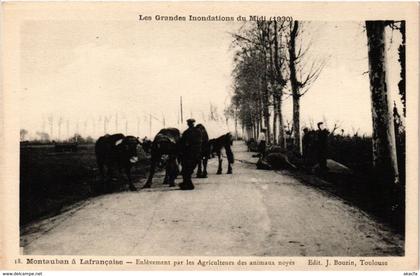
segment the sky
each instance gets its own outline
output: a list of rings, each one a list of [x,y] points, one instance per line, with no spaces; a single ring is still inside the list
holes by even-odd
[[[138,136],[152,136],[163,126],[185,128],[185,124],[179,124],[180,97],[182,96],[184,119],[193,116],[197,121],[205,124],[212,138],[233,129],[232,124],[208,122],[210,104],[216,107],[221,117],[224,108],[229,105],[232,92],[233,51],[231,34],[240,28],[241,23],[236,22],[180,23],[146,22],[142,24],[134,24],[130,21],[78,21],[27,21],[21,28],[21,112],[20,116],[21,128],[28,129],[32,138],[37,131],[51,132],[47,118],[53,118],[53,138],[66,138],[76,132],[97,137],[106,132],[126,132]],[[347,132],[371,133],[370,93],[369,88],[366,34],[361,22],[312,22],[306,26],[305,41],[312,41],[310,57],[326,59],[328,63],[318,79],[302,99],[301,108],[302,126],[325,119],[330,127],[336,122]],[[394,99],[400,104],[397,94],[397,86],[399,70],[396,51],[400,38],[397,30],[391,34],[394,41],[389,47],[390,84]],[[284,113],[286,120],[291,120],[292,98],[285,100]],[[61,120],[60,134],[58,124]],[[104,118],[110,121],[104,124]]]

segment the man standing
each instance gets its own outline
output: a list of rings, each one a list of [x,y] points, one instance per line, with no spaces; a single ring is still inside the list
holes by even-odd
[[[303,159],[304,165],[307,169],[310,165],[310,145],[311,141],[310,140],[309,130],[306,126],[303,130],[302,144],[303,154]]]
[[[266,130],[267,129],[263,128],[260,133],[258,137],[258,150],[260,154],[260,157],[263,158],[265,157],[266,147],[266,137],[265,132],[266,134]]]
[[[202,137],[201,133],[199,129],[195,128],[195,119],[187,119],[188,129],[184,131],[180,140],[181,151],[182,155],[182,169],[183,183],[180,184],[180,188],[183,190],[190,190],[195,189],[191,179],[192,174],[199,160],[201,155]]]
[[[327,163],[328,145],[328,137],[329,133],[327,129],[325,129],[323,122],[318,122],[317,127],[318,125],[317,135],[317,139],[318,157],[318,161],[320,172],[323,173],[328,171]]]

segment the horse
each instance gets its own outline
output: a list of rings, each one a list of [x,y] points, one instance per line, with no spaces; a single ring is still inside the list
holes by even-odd
[[[147,181],[142,189],[151,187],[152,181],[155,171],[156,167],[161,159],[162,155],[168,155],[169,157],[166,166],[166,171],[164,180],[163,184],[168,184],[168,182],[170,187],[176,186],[174,182],[177,176],[178,172],[177,158],[179,150],[178,151],[180,136],[180,131],[175,128],[165,128],[160,130],[153,140],[150,150],[151,156],[151,163],[149,175]]]
[[[207,178],[207,165],[210,153],[209,150],[209,139],[208,134],[205,128],[202,124],[199,124],[194,127],[201,131],[202,138],[202,142],[201,153],[200,158],[198,162],[198,167],[196,177],[199,178]]]
[[[215,153],[217,154],[219,163],[218,166],[217,174],[222,174],[222,156],[221,151],[223,147],[225,150],[228,162],[228,167],[227,174],[232,174],[232,168],[231,164],[235,163],[234,162],[234,155],[232,151],[231,147],[233,143],[233,138],[232,134],[230,132],[226,133],[226,134],[214,139],[210,139],[208,145],[209,150],[209,154],[213,154]]]
[[[105,166],[107,169],[107,173],[110,177],[112,168],[117,168],[121,171],[122,168],[124,168],[129,184],[130,190],[135,191],[136,189],[132,182],[131,175],[131,169],[138,160],[137,148],[140,143],[137,137],[131,136],[126,136],[120,133],[119,134],[107,135],[102,136],[96,141],[95,146],[95,153],[97,161],[98,166],[102,177],[105,181]]]

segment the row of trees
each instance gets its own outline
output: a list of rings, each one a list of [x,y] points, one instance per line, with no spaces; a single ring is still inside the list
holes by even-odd
[[[29,132],[25,129],[20,129],[20,142],[28,142],[38,144],[47,144],[55,142],[58,142],[57,140],[52,139],[48,133],[44,132],[36,132],[36,138],[34,138],[29,140],[28,141],[27,136]],[[59,142],[70,143],[76,143],[85,144],[94,143],[95,139],[90,136],[85,137],[77,133],[72,136],[66,139],[63,139],[59,140]]]
[[[236,50],[234,60],[235,65],[233,73],[234,81],[234,93],[230,109],[234,110],[243,127],[251,137],[257,137],[262,127],[266,127],[268,142],[276,144],[286,149],[285,124],[283,115],[282,104],[286,97],[292,97],[293,103],[293,121],[292,126],[293,150],[298,153],[302,152],[301,140],[300,101],[319,76],[327,62],[327,57],[316,57],[311,51],[311,37],[305,32],[310,22],[296,21],[258,21],[244,24],[240,30],[233,35],[233,44]],[[403,107],[403,115],[405,115],[405,22],[383,21],[366,21],[365,25],[368,44],[367,50],[369,62],[369,74],[371,91],[373,131],[372,139],[373,147],[373,165],[380,173],[389,172],[387,179],[393,179],[393,182],[398,182],[398,170],[394,126],[387,77],[385,38],[385,32],[386,28],[398,29],[402,35],[402,43],[399,48],[399,61],[401,66],[400,81],[398,85]]]
[[[238,111],[238,116],[244,127],[249,130],[253,137],[257,137],[262,126],[266,127],[268,139],[274,138],[272,142],[286,148],[285,125],[282,109],[282,104],[285,97],[291,96],[293,100],[293,133],[295,150],[301,153],[300,120],[300,100],[308,91],[311,85],[319,76],[327,61],[325,57],[315,58],[310,55],[311,42],[308,37],[304,35],[305,23],[298,21],[260,21],[244,25],[234,36],[234,46],[236,47],[234,77],[234,95],[232,99],[233,108]]]

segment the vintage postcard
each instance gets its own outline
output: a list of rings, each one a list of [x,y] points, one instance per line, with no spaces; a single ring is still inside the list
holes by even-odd
[[[416,2],[163,2],[4,2],[1,7],[0,196],[0,270],[304,270],[308,271],[379,270],[418,271],[418,171],[419,7]]]

